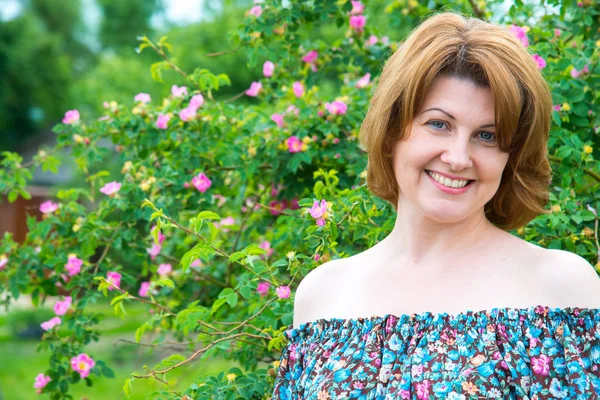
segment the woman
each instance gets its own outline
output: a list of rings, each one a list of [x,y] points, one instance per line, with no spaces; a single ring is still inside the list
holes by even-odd
[[[349,258],[331,261],[314,270],[301,282],[295,298],[294,327],[286,332],[290,342],[282,354],[273,399],[323,399],[346,398],[377,399],[567,398],[588,399],[600,397],[600,281],[587,260],[568,252],[543,249],[505,232],[523,226],[545,209],[551,172],[546,152],[552,105],[550,92],[531,55],[507,29],[472,18],[444,12],[426,19],[386,63],[361,131],[361,141],[368,153],[368,189],[392,204],[397,211],[395,227],[389,236],[367,251]]]

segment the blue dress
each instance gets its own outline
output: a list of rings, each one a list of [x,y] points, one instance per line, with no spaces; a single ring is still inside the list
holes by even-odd
[[[453,400],[490,399],[600,399],[600,309],[578,308],[552,308],[541,306],[526,308],[495,308],[491,310],[469,311],[455,315],[424,313],[350,319],[321,319],[288,329],[285,333],[289,342],[281,355],[272,399],[448,399]]]

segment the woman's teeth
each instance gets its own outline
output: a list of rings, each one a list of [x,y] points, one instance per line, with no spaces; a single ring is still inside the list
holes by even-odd
[[[435,172],[427,171],[428,174],[435,180],[439,183],[447,187],[454,188],[462,188],[466,186],[469,182],[469,180],[452,180],[436,173]]]

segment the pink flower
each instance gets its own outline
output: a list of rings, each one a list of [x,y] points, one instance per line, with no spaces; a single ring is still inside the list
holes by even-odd
[[[293,105],[290,105],[286,110],[288,114],[294,113],[293,114],[297,115],[295,116],[299,115],[300,111],[301,110],[297,107]]]
[[[587,63],[582,70],[578,71],[573,67],[573,68],[570,72],[571,76],[576,79],[577,78],[581,75],[589,72],[589,68]]]
[[[214,194],[213,197],[216,200],[218,200],[217,206],[220,207],[222,206],[226,203],[227,199],[225,196],[218,194]]]
[[[284,116],[285,115],[276,113],[271,115],[271,120],[275,122],[276,123],[278,127],[283,127],[284,123]]]
[[[271,249],[270,244],[270,242],[265,240],[258,246],[261,248],[266,250],[267,252],[266,256],[268,257],[273,254],[273,249]]]
[[[164,264],[160,264],[158,270],[157,268],[157,273],[161,276],[165,276],[172,272],[172,265],[168,263],[162,263]]]
[[[368,38],[367,43],[369,45],[375,45],[378,41],[378,40],[377,36],[373,35],[372,35]]]
[[[204,98],[201,93],[196,95],[194,95],[190,100],[189,107],[192,107],[196,109],[200,108],[204,103]]]
[[[41,324],[42,329],[46,330],[44,331],[48,331],[50,330],[61,323],[62,322],[60,318],[58,317],[54,317],[49,320],[42,323]]]
[[[260,92],[262,88],[262,84],[259,82],[252,82],[250,88],[244,92],[249,96],[252,97],[257,97]]]
[[[151,98],[149,94],[145,93],[139,93],[134,97],[134,101],[145,103],[147,103],[151,102]]]
[[[68,261],[65,265],[65,268],[68,272],[69,276],[73,276],[79,273],[80,272],[83,261],[82,260],[77,258],[78,257],[74,254],[70,254],[68,257]]]
[[[198,267],[202,266],[202,261],[199,259],[195,259],[190,265],[190,267]]]
[[[556,37],[560,37],[561,35],[561,31],[559,29],[555,29],[554,32],[554,33]]]
[[[104,185],[99,191],[103,193],[110,196],[118,192],[123,184],[114,181]]]
[[[327,209],[327,201],[323,198],[320,203],[316,200],[315,200],[313,205],[309,212],[313,218],[319,218],[324,215]]]
[[[297,81],[293,83],[293,91],[296,97],[299,98],[303,97],[303,96],[305,92],[302,82],[298,81]]]
[[[58,209],[58,204],[53,202],[49,200],[40,205],[40,211],[45,214],[52,213]]]
[[[350,13],[353,15],[355,15],[362,14],[364,10],[364,5],[359,1],[351,1],[352,5],[352,9]]]
[[[553,105],[553,109],[556,111],[560,111],[561,107],[561,105]]]
[[[276,292],[279,298],[282,299],[289,298],[291,291],[289,287],[290,286],[281,286],[277,288],[276,287]]]
[[[346,113],[347,109],[347,105],[343,102],[339,101],[333,101],[333,102],[325,104],[325,108],[332,114],[338,114],[342,115]]]
[[[78,372],[83,380],[85,378],[89,375],[91,369],[95,366],[95,361],[85,353],[78,354],[78,356],[71,358],[71,365],[74,371]]]
[[[262,7],[259,5],[252,7],[249,12],[250,14],[255,16],[257,18],[261,16],[262,12]]]
[[[319,254],[315,254],[313,258],[314,258],[315,261],[319,261],[321,258],[321,257]]]
[[[107,277],[106,281],[111,284],[108,288],[108,290],[113,290],[120,287],[121,278],[121,274],[117,272],[112,271],[108,271],[110,272],[107,272]]]
[[[152,260],[154,260],[158,254],[160,254],[161,249],[161,245],[154,243],[153,243],[151,248],[147,248],[146,250],[149,255],[150,255]]]
[[[272,215],[276,216],[280,214],[283,209],[285,209],[285,205],[284,203],[277,200],[273,200],[269,202],[269,207],[270,207],[269,211]]]
[[[54,306],[54,311],[57,316],[61,316],[65,314],[71,306],[72,304],[72,298],[71,296],[67,296],[63,301],[57,301],[55,305]]]
[[[370,73],[366,73],[364,76],[359,79],[356,83],[356,88],[363,88],[369,85],[370,81],[371,74]]]
[[[235,224],[235,220],[233,217],[229,216],[227,217],[222,219],[219,224],[221,226],[230,226]]]
[[[150,286],[150,282],[142,282],[139,289],[138,293],[140,297],[147,297]]]
[[[260,282],[257,286],[257,291],[260,295],[262,297],[268,294],[269,289],[270,287],[270,283],[268,282]]]
[[[41,389],[45,387],[51,380],[52,379],[48,376],[47,376],[42,373],[41,373],[36,376],[34,384],[34,389],[38,389],[38,393],[41,393]]]
[[[64,117],[62,121],[65,124],[72,124],[78,121],[79,121],[80,117],[78,110],[74,109],[75,110],[70,110],[66,112]]]
[[[366,17],[363,15],[354,15],[350,16],[350,27],[356,31],[357,33],[361,33],[363,31],[366,24]]]
[[[302,143],[297,136],[291,136],[286,140],[286,144],[290,153],[294,153],[301,152],[301,147]]]
[[[517,39],[526,47],[529,46],[529,43],[527,35],[525,29],[521,27],[517,26],[513,24],[510,28],[510,32],[514,34]]]
[[[302,56],[302,61],[306,62],[307,63],[313,63],[317,60],[318,56],[318,52],[314,50],[312,50],[308,53],[303,57]]]
[[[533,57],[533,58],[536,62],[538,66],[538,69],[542,69],[546,67],[546,63],[544,59],[540,56],[538,54],[534,54]]]
[[[269,61],[266,61],[263,65],[263,75],[266,77],[271,77],[273,74],[275,66],[273,62]]]
[[[162,232],[159,231],[157,237],[158,235],[158,244],[161,245],[163,245],[162,244],[166,238],[162,233]],[[156,225],[155,225],[153,226],[152,226],[150,231],[152,235],[153,234],[155,229],[156,229]]]
[[[168,121],[170,120],[170,116],[169,115],[165,115],[161,113],[160,113],[157,118],[156,123],[155,121],[155,126],[160,129],[166,129],[167,127]]]
[[[212,185],[212,181],[203,173],[199,173],[198,175],[192,178],[192,183],[196,188],[199,191],[203,193]]]
[[[180,87],[173,85],[171,90],[173,98],[174,97],[182,97],[187,95],[188,94],[187,89],[188,88],[184,86]]]
[[[291,209],[291,210],[295,210],[300,208],[297,198],[294,198],[290,200],[289,199],[287,207]]]
[[[179,114],[180,119],[183,121],[188,121],[196,117],[196,109],[190,105],[186,108],[182,109]]]

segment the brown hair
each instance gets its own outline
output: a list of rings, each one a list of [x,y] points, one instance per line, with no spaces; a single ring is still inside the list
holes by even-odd
[[[495,102],[495,122],[500,150],[510,153],[497,193],[485,206],[486,217],[495,225],[508,231],[525,225],[540,213],[547,213],[544,208],[549,198],[550,166],[547,155],[547,146],[552,110],[551,93],[532,56],[508,29],[472,17],[468,18],[450,11],[432,16],[420,24],[385,64],[360,132],[360,142],[368,154],[367,184],[370,191],[397,209],[399,190],[392,167],[392,149],[395,141],[404,139],[414,118],[435,78],[441,75],[469,80],[478,85],[490,88]]]

